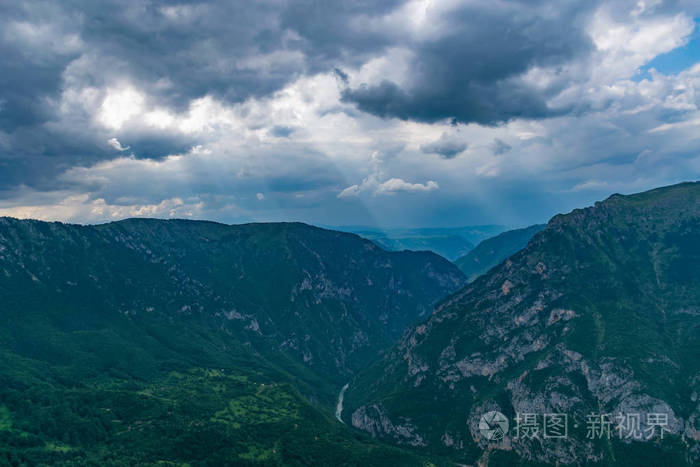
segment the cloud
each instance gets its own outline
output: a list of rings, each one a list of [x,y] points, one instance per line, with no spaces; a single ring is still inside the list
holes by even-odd
[[[376,190],[376,193],[381,194],[391,194],[399,192],[427,192],[437,190],[440,186],[434,181],[430,180],[424,184],[418,183],[410,183],[398,178],[392,178],[379,184]]]
[[[97,119],[105,126],[113,130],[119,130],[125,123],[135,116],[143,113],[143,103],[144,99],[143,95],[131,87],[118,90],[110,89],[102,104]]]
[[[326,224],[363,224],[528,223],[543,221],[550,214],[590,203],[606,191],[636,190],[682,180],[700,172],[700,144],[698,140],[700,65],[671,73],[653,69],[654,58],[689,42],[700,5],[685,1],[659,3],[597,0],[583,3],[434,1],[330,2],[272,0],[261,2],[127,2],[28,2],[0,3],[0,52],[4,67],[0,77],[0,208],[37,216],[94,222],[132,215],[191,215],[228,222],[293,219]],[[469,157],[458,157],[468,146]]]
[[[356,184],[349,186],[341,191],[337,196],[339,198],[344,198],[355,197],[359,195],[361,191],[360,186]]]
[[[295,128],[281,125],[277,125],[272,128],[270,132],[273,136],[281,138],[285,138],[290,136],[295,130]]]
[[[258,2],[210,0],[172,4],[134,0],[108,0],[99,4],[86,0],[64,3],[31,0],[22,3],[4,2],[0,5],[0,54],[3,58],[3,71],[0,75],[0,127],[6,147],[0,154],[0,164],[19,159],[26,161],[0,171],[0,184],[44,186],[67,166],[93,163],[113,156],[103,143],[111,137],[129,141],[137,157],[160,158],[204,141],[200,138],[187,138],[158,128],[173,115],[187,111],[195,101],[207,98],[230,105],[271,95],[300,78],[332,70],[340,64],[354,66],[379,53],[389,40],[383,32],[364,33],[361,18],[388,13],[400,2],[357,2],[349,4],[273,1]],[[132,124],[135,120],[148,121],[147,131],[141,131]],[[284,137],[282,126],[272,133]],[[37,166],[43,175],[37,178]]]
[[[339,198],[345,198],[358,197],[362,192],[370,190],[375,195],[389,195],[401,192],[429,192],[439,189],[438,183],[431,180],[424,183],[411,183],[399,178],[392,178],[380,183],[371,182],[366,180],[360,185],[352,185],[342,190],[337,196]]]
[[[495,138],[491,146],[494,155],[500,155],[504,154],[512,149],[512,147],[500,138]]]
[[[126,151],[131,148],[129,147],[123,147],[117,138],[110,138],[107,142],[109,145],[118,151],[122,152]]]
[[[156,204],[109,204],[103,198],[92,199],[87,195],[70,195],[49,204],[20,205],[6,208],[0,207],[0,216],[6,216],[24,219],[38,219],[50,221],[65,221],[78,220],[82,222],[101,222],[107,220],[115,220],[132,217],[188,218],[197,216],[200,212],[203,205],[199,200],[190,200],[186,202],[179,198],[165,199]]]
[[[391,195],[403,192],[429,192],[439,189],[438,183],[432,180],[422,183],[410,183],[401,178],[393,177],[386,179],[383,174],[382,166],[385,162],[385,156],[375,151],[372,156],[371,163],[373,167],[372,173],[364,178],[362,183],[350,185],[342,190],[336,197],[340,199],[357,197],[364,192],[370,192],[373,196],[382,195]]]
[[[437,154],[446,159],[452,159],[467,149],[468,144],[449,136],[447,133],[443,133],[439,139],[430,143],[425,144],[421,146],[421,151],[427,154]]]
[[[465,123],[496,124],[516,118],[545,118],[569,111],[568,107],[554,108],[547,101],[560,91],[556,83],[544,87],[526,80],[527,72],[537,67],[546,67],[556,74],[556,68],[590,55],[595,47],[583,27],[595,10],[596,2],[552,4],[548,2],[515,1],[506,3],[456,2],[451,6],[426,9],[424,18],[418,30],[406,31],[405,44],[397,43],[396,47],[406,47],[410,52],[407,60],[408,76],[404,83],[382,78],[376,81],[348,87],[343,94],[345,100],[356,104],[359,109],[380,116],[431,122],[447,119]]]

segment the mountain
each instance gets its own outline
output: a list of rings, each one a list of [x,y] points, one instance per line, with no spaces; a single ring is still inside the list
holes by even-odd
[[[132,320],[172,320],[175,316],[204,322],[239,338],[244,342],[272,344],[311,368],[322,370],[324,374],[342,376],[360,367],[401,334],[407,325],[429,312],[433,303],[463,283],[463,275],[445,259],[428,252],[389,253],[356,236],[298,224],[253,224],[234,226],[205,222],[136,219],[96,226],[77,226],[5,219],[0,222],[4,299],[21,291],[71,310],[62,318],[82,327],[97,319],[121,314]],[[89,308],[90,304],[99,304],[100,314]]]
[[[135,219],[95,226],[84,226],[0,218],[0,459],[27,464],[71,462],[106,465],[127,463],[186,462],[239,465],[360,463],[377,455],[422,464],[422,457],[359,437],[331,418],[337,390],[353,374],[376,359],[413,322],[430,311],[434,302],[463,285],[465,278],[455,266],[431,252],[388,252],[357,236],[296,223],[229,225],[198,221]]]
[[[384,233],[360,232],[358,234],[369,239],[384,249],[391,251],[431,251],[451,260],[462,255],[471,250],[475,246],[461,236],[448,234],[442,235],[424,235],[393,237],[389,236]]]
[[[376,229],[369,227],[348,227],[339,229],[357,234],[372,241],[384,249],[391,251],[400,251],[405,250],[420,251],[427,250],[432,251],[450,260],[454,260],[468,253],[476,244],[485,239],[504,231],[506,227],[498,225],[481,225],[479,226],[472,226],[449,228],[430,228]]]
[[[462,464],[499,465],[581,464],[592,465],[698,465],[700,461],[700,194],[700,182],[680,184],[630,196],[615,195],[591,207],[556,216],[521,251],[442,302],[426,321],[411,328],[387,356],[356,379],[345,394],[345,421],[378,437],[448,455]],[[490,441],[479,428],[480,418],[490,411],[499,411],[511,422],[501,442]],[[544,414],[565,414],[567,431],[565,438],[544,438]],[[537,426],[539,437],[531,438],[527,426]],[[492,429],[495,418],[489,416],[481,426]]]
[[[482,241],[475,248],[465,255],[459,258],[454,262],[467,277],[469,281],[472,281],[493,267],[499,264],[507,258],[525,247],[530,240],[535,234],[544,229],[545,224],[537,224],[529,227],[507,231]]]

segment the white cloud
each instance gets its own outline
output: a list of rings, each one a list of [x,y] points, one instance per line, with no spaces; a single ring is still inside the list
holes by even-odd
[[[341,198],[358,197],[363,191],[370,191],[375,195],[389,195],[401,192],[428,192],[440,189],[437,182],[430,180],[425,183],[411,183],[399,178],[392,178],[380,183],[370,182],[366,180],[360,185],[352,185],[342,190],[336,197]]]
[[[436,190],[440,187],[436,182],[431,180],[426,182],[425,184],[419,183],[410,183],[398,178],[392,178],[378,185],[376,193],[381,194],[391,194],[404,191],[407,192],[427,192]]]
[[[361,191],[359,185],[355,184],[354,184],[342,190],[337,196],[339,198],[344,198],[355,197],[359,195]]]
[[[107,142],[109,145],[118,151],[122,152],[126,151],[131,148],[129,147],[123,147],[117,138],[110,138]]]
[[[695,127],[700,127],[700,118],[694,118],[694,119],[682,121],[677,123],[671,123],[663,124],[649,130],[649,133],[654,133],[667,132],[670,130],[674,130],[690,128]]]
[[[157,203],[145,204],[138,203],[130,204],[107,203],[103,198],[91,199],[88,194],[72,195],[67,196],[57,191],[56,196],[60,197],[53,203],[20,205],[9,207],[0,207],[0,216],[6,216],[24,219],[30,218],[51,221],[101,222],[132,217],[151,217],[170,218],[199,216],[204,204],[198,200],[183,201],[180,197],[164,199]]]
[[[142,113],[144,102],[144,95],[131,86],[127,86],[120,89],[108,89],[106,96],[99,110],[98,119],[105,126],[114,130],[118,130],[127,122],[134,117]]]
[[[668,52],[687,43],[688,39],[694,28],[694,20],[683,13],[671,16],[654,16],[650,17],[635,15],[631,13],[622,21],[615,20],[608,9],[604,7],[598,10],[591,28],[591,36],[597,48],[602,54],[602,60],[597,69],[602,70],[613,71],[617,77],[629,77],[638,67],[643,65],[659,54]]]
[[[428,192],[436,190],[440,187],[437,182],[430,180],[425,183],[410,183],[400,178],[394,177],[381,181],[382,174],[375,153],[375,171],[370,175],[364,178],[361,184],[355,184],[347,187],[340,192],[337,196],[339,198],[346,198],[357,197],[363,192],[369,192],[373,195],[389,195],[401,192]]]

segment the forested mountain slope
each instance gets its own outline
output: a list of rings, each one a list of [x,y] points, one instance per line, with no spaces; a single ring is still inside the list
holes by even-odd
[[[449,261],[430,253],[389,253],[356,236],[293,223],[230,226],[208,222],[133,219],[93,227],[0,218],[0,452],[25,463],[69,461],[101,463],[175,461],[294,464],[297,455],[311,463],[386,454],[412,462],[418,458],[356,437],[331,418],[336,392],[349,376],[373,360],[402,333],[404,327],[432,310],[433,303],[464,283],[464,276]]]

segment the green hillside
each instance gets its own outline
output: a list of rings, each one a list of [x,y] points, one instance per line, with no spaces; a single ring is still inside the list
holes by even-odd
[[[472,281],[489,270],[502,262],[507,258],[525,247],[532,237],[537,233],[546,227],[542,224],[537,224],[529,227],[507,231],[482,241],[475,248],[465,255],[457,259],[455,263],[467,277],[469,281]]]
[[[393,465],[422,465],[423,457],[379,444],[335,421],[332,416],[337,392],[350,375],[377,358],[381,351],[401,334],[405,326],[430,310],[433,303],[465,282],[457,267],[431,253],[389,253],[354,235],[324,230],[301,224],[254,224],[239,226],[187,221],[131,220],[96,226],[80,226],[0,218],[0,461],[16,465],[358,465],[378,457]]]

